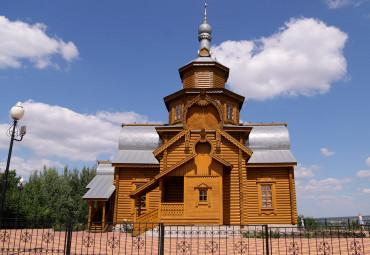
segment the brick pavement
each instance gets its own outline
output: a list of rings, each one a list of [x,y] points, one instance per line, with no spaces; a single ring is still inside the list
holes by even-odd
[[[101,233],[91,233],[84,231],[72,231],[71,254],[81,255],[84,254],[98,255],[109,254],[159,254],[159,238],[153,234],[142,234],[141,236],[135,237],[128,233],[111,232]],[[245,238],[239,235],[224,237],[220,235],[216,236],[183,236],[174,235],[170,237],[165,237],[164,254],[264,254],[266,239],[256,238]],[[370,254],[370,237],[365,238],[275,238],[269,239],[270,245],[270,254]],[[65,246],[66,233],[62,231],[55,231],[51,229],[31,230],[33,229],[20,229],[16,230],[0,230],[0,250],[1,254],[63,254]]]

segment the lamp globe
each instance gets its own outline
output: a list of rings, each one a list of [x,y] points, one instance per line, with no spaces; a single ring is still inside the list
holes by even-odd
[[[10,112],[11,116],[14,120],[18,120],[22,119],[22,118],[24,114],[24,109],[21,102],[19,102],[14,106],[12,107]]]

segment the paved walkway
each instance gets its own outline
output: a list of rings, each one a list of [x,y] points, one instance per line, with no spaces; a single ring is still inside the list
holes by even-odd
[[[177,234],[170,232],[165,236],[164,243],[164,254],[264,254],[266,242],[264,238],[246,238],[239,234],[230,235],[223,232],[229,230],[220,228],[221,234],[215,235],[206,233],[212,229],[203,228],[197,233],[186,232],[194,229],[183,228],[184,232],[181,234],[179,228],[176,228]],[[89,233],[85,231],[78,231],[72,232],[71,254],[97,254],[101,255],[106,254],[159,254],[159,239],[153,229],[151,235],[149,233],[134,237],[129,233],[110,232],[104,233]],[[269,238],[270,254],[370,254],[370,237],[365,238]],[[51,229],[33,230],[28,229],[18,230],[0,230],[0,254],[63,254],[65,247],[66,233],[62,231],[54,231]],[[164,230],[167,231],[174,231],[172,227]]]

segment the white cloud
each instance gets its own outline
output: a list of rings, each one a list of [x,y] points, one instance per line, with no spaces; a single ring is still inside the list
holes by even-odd
[[[357,172],[356,176],[362,178],[370,177],[370,170],[361,170]]]
[[[360,190],[362,194],[370,194],[370,187],[369,189],[367,188],[362,188],[364,189],[360,188],[359,190]]]
[[[368,157],[365,162],[369,167],[370,165],[370,157]]]
[[[57,64],[52,62],[52,56],[56,54],[60,55],[69,63],[79,55],[77,48],[73,42],[65,42],[61,39],[49,37],[46,33],[46,25],[39,23],[31,25],[21,21],[10,21],[4,16],[0,16],[0,69],[11,68],[18,68],[22,66],[22,60],[25,59],[33,63],[36,68],[42,69],[49,66],[58,66]]]
[[[115,112],[99,111],[96,116],[99,118],[113,123],[120,124],[123,122],[128,123],[148,123],[148,117],[139,114],[134,112]]]
[[[343,190],[345,187],[342,185],[352,182],[352,178],[345,178],[341,180],[334,178],[327,178],[325,179],[319,180],[311,179],[308,183],[304,184],[297,182],[297,193],[301,194],[303,196],[309,196],[313,194],[311,193],[329,192]]]
[[[149,118],[133,112],[124,113],[116,112],[111,114],[108,112],[101,112],[96,115],[88,115],[75,112],[69,109],[58,106],[54,106],[29,100],[23,103],[25,110],[25,114],[21,124],[27,124],[27,133],[20,145],[31,149],[39,157],[46,157],[55,156],[71,160],[94,161],[101,155],[107,154],[113,155],[118,147],[118,141],[120,126],[111,121],[119,123],[134,120],[138,123],[146,122]],[[9,137],[4,138],[5,144],[2,148],[7,148],[9,141]],[[10,126],[6,124],[0,124],[0,131]]]
[[[335,152],[334,151],[330,151],[326,148],[320,148],[320,150],[322,154],[322,155],[327,156],[331,156],[335,155]]]
[[[308,96],[325,93],[329,91],[332,82],[344,78],[346,73],[346,60],[342,53],[348,35],[334,26],[329,26],[319,20],[311,18],[302,18],[300,19],[292,19],[276,33],[271,36],[251,41],[226,41],[217,46],[212,46],[213,56],[231,69],[230,76],[228,83],[231,89],[243,95],[248,99],[264,100],[280,96],[295,96],[299,95]]]
[[[314,171],[321,170],[321,167],[316,165],[312,165],[308,167],[306,167],[300,164],[298,164],[298,165],[295,169],[295,178],[298,179],[305,179],[310,178],[315,176]]]
[[[335,9],[347,6],[352,5],[356,7],[360,5],[363,1],[364,2],[363,0],[359,1],[360,0],[324,0],[324,3],[327,4],[330,9]]]
[[[25,161],[24,159],[18,156],[12,156],[10,165],[9,169],[12,170],[16,169],[16,171],[17,175],[24,176],[28,176],[35,170],[39,170],[43,169],[44,166],[49,167],[54,167],[61,168],[64,166],[60,162],[54,161],[48,159],[42,158],[40,159],[36,158],[32,158]],[[6,166],[6,162],[0,162],[0,168],[2,172],[5,170]]]
[[[10,139],[11,138],[6,135],[9,128],[10,128],[11,124],[10,123],[8,124],[0,124],[0,149],[5,149],[9,148]]]

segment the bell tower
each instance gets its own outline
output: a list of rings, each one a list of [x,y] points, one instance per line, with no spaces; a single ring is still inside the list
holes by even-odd
[[[175,93],[164,98],[169,114],[169,125],[181,125],[186,128],[190,128],[186,124],[188,120],[191,120],[192,124],[197,123],[194,127],[199,127],[203,125],[207,128],[208,124],[201,121],[200,116],[211,115],[214,123],[217,119],[220,125],[212,125],[208,128],[215,127],[222,128],[223,124],[235,125],[239,125],[239,113],[245,98],[224,88],[229,75],[229,68],[219,63],[216,59],[212,58],[210,45],[212,38],[212,28],[207,22],[207,13],[205,4],[205,13],[204,22],[199,26],[198,31],[199,48],[197,58],[179,69],[180,78],[183,84],[183,89]],[[196,107],[189,109],[192,105],[196,97],[201,97],[204,103],[208,105],[198,106],[197,112],[199,116],[195,117],[194,113]]]

